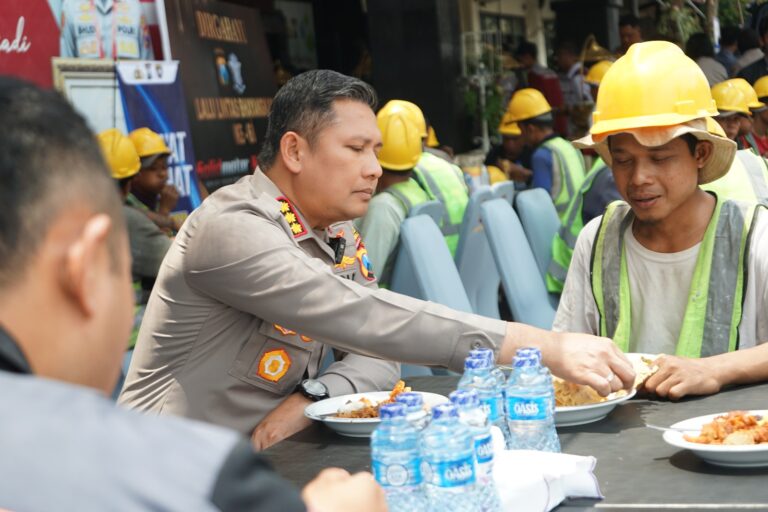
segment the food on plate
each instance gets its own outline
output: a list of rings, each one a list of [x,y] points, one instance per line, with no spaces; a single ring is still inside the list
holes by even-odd
[[[659,354],[655,356],[648,356],[644,354],[626,354],[633,366],[636,376],[634,385],[635,389],[639,389],[645,382],[649,378],[659,370],[659,366],[653,363],[656,359],[664,354]]]
[[[553,382],[555,393],[556,406],[562,407],[565,406],[579,406],[599,403],[611,399],[617,398],[626,394],[626,390],[621,390],[612,394],[607,397],[603,397],[597,393],[594,389],[588,386],[577,384],[554,377]]]
[[[394,402],[396,397],[401,393],[411,391],[411,387],[406,387],[404,381],[399,380],[390,393],[387,399],[380,402],[374,402],[365,397],[360,398],[354,401],[349,401],[340,408],[335,416],[341,418],[352,418],[356,419],[371,418],[378,418],[380,405]]]
[[[702,426],[699,436],[683,435],[686,441],[703,444],[726,445],[748,445],[768,443],[768,422],[763,417],[743,411],[734,411],[715,417],[712,421]]]

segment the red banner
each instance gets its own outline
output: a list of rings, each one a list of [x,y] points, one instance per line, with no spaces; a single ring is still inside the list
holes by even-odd
[[[57,21],[46,0],[12,0],[3,2],[0,18],[0,74],[7,74],[17,76],[47,87],[52,86],[51,57],[59,55],[59,29]]]

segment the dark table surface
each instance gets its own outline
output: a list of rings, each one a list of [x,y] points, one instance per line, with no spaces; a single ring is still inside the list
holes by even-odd
[[[729,389],[716,395],[673,402],[658,400],[633,399],[617,407],[606,419],[592,424],[558,429],[563,452],[580,455],[591,455],[597,458],[596,475],[606,500],[567,500],[557,510],[609,509],[618,510],[700,509],[737,510],[768,510],[768,468],[752,469],[732,469],[708,465],[691,453],[668,445],[663,441],[661,432],[644,427],[645,423],[668,426],[687,418],[737,409],[768,409],[768,384]],[[342,437],[319,423],[283,441],[265,452],[281,475],[299,485],[304,485],[323,468],[334,466],[353,472],[370,469],[369,439]],[[457,377],[411,377],[407,382],[414,390],[432,392],[446,395],[455,388]]]

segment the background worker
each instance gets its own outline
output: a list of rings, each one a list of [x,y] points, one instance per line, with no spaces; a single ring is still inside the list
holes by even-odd
[[[761,154],[764,158],[768,152],[768,108],[763,108],[754,112],[753,121],[753,135]],[[757,80],[754,85],[754,90],[759,101],[768,106],[768,75]]]
[[[132,131],[129,135],[141,160],[141,171],[133,180],[131,193],[128,197],[129,204],[143,211],[152,221],[169,234],[177,232],[181,226],[181,222],[170,215],[179,200],[179,193],[175,186],[168,182],[168,162],[171,152],[162,137],[148,128],[140,128]]]
[[[647,390],[675,399],[690,394],[710,394],[727,385],[765,380],[768,374],[768,325],[762,313],[768,305],[768,218],[758,205],[722,199],[699,188],[727,173],[736,151],[734,142],[709,132],[705,119],[717,113],[706,78],[697,65],[672,43],[657,41],[634,45],[605,75],[598,96],[595,121],[590,134],[578,143],[593,147],[611,167],[619,191],[626,202],[612,203],[601,218],[592,220],[580,233],[556,316],[554,328],[606,334],[624,351],[666,354],[656,359],[660,371],[646,381]]]
[[[735,26],[726,26],[721,31],[719,42],[720,49],[715,58],[724,66],[729,77],[734,75],[737,61],[738,45],[739,27]]]
[[[619,20],[619,27],[620,45],[616,51],[617,57],[624,55],[628,50],[630,46],[636,43],[642,42],[643,38],[639,19],[633,15],[624,15]]]
[[[585,176],[584,160],[580,152],[567,141],[553,132],[552,124],[552,109],[542,94],[537,89],[526,88],[517,91],[510,101],[508,109],[510,121],[518,123],[525,143],[531,152],[530,167],[532,174],[530,187],[545,189],[551,196],[562,222],[568,204],[583,181]]]
[[[525,144],[519,125],[511,119],[511,113],[507,110],[503,115],[498,128],[498,132],[502,140],[501,144],[492,146],[487,155],[484,164],[489,174],[488,181],[492,184],[504,179],[494,179],[493,172],[491,166],[503,171],[503,177],[512,180],[522,186],[527,186],[533,173],[519,163],[524,156]]]
[[[367,212],[359,224],[361,236],[365,240],[369,258],[378,278],[380,286],[387,286],[396,255],[395,251],[398,244],[401,224],[414,206],[429,201],[429,196],[413,178],[413,169],[419,161],[422,151],[421,136],[415,124],[401,111],[388,114],[382,109],[377,116],[377,124],[382,135],[382,146],[377,156],[382,168],[382,174],[378,182],[375,196],[371,199]]]
[[[755,137],[753,120],[757,117],[757,114],[764,112],[768,110],[768,106],[759,100],[755,89],[745,80],[741,78],[735,78],[728,81],[743,92],[747,101],[747,106],[752,116],[741,117],[740,133],[736,142],[740,149],[749,149],[757,155],[762,155],[766,148],[760,145]]]
[[[500,361],[511,361],[516,349],[525,345],[540,346],[545,362],[556,375],[591,386],[604,394],[632,384],[635,371],[609,339],[554,334],[523,325],[455,311],[449,308],[378,289],[364,243],[350,221],[365,214],[382,171],[376,156],[382,145],[374,111],[377,96],[368,83],[327,70],[312,70],[292,78],[278,91],[272,103],[258,170],[234,184],[217,190],[187,219],[165,259],[146,312],[120,403],[155,414],[175,414],[231,426],[245,434],[254,428],[253,445],[264,448],[310,425],[303,409],[314,400],[374,389],[388,389],[399,376],[398,366],[386,360],[436,365],[459,370],[471,348],[492,347]],[[343,353],[331,366],[322,369],[321,362],[332,347]]]
[[[584,226],[592,219],[602,214],[608,204],[622,198],[616,187],[612,171],[598,155],[578,191],[571,200],[568,206],[561,226],[552,243],[552,257],[547,270],[546,281],[548,292],[561,294],[577,239]],[[613,62],[607,61],[601,61],[591,67],[586,77],[595,99],[602,79]]]
[[[768,46],[768,18],[764,17],[760,21],[757,34],[757,40],[754,39],[755,35],[754,32],[746,32],[745,35],[751,35],[751,40],[745,46],[750,46],[746,51],[742,51],[742,55],[737,62],[741,67],[737,73],[737,77],[745,79],[748,83],[753,84],[761,77],[768,75],[768,60],[766,60],[765,50]]]
[[[718,83],[727,80],[729,76],[726,69],[715,57],[714,48],[711,41],[706,33],[700,32],[692,34],[686,42],[685,51],[686,55],[697,63],[704,73],[711,87]]]
[[[413,177],[426,192],[431,200],[439,200],[445,208],[446,213],[440,227],[451,254],[455,254],[459,232],[468,200],[468,192],[463,173],[460,168],[439,157],[425,149],[428,135],[426,120],[420,108],[413,103],[403,100],[391,100],[381,108],[381,116],[387,116],[392,113],[404,111],[413,124],[415,124],[422,138],[422,153],[418,162],[413,171]]]
[[[518,88],[533,88],[540,91],[555,111],[553,115],[553,127],[558,134],[564,137],[568,136],[568,118],[564,108],[565,104],[559,79],[555,71],[539,64],[538,59],[538,49],[535,44],[527,41],[522,41],[517,48],[514,56],[519,62],[522,68],[522,80]]]
[[[711,96],[715,100],[717,109],[717,114],[714,118],[721,126],[729,139],[737,142],[741,128],[741,118],[751,116],[748,104],[747,96],[743,90],[735,85],[732,81],[728,80],[715,85],[711,90]]]
[[[149,417],[121,409],[105,396],[114,388],[131,322],[131,264],[121,202],[95,139],[84,120],[61,95],[10,78],[0,77],[0,123],[8,128],[0,140],[0,197],[5,207],[0,223],[0,472],[0,500],[5,510],[197,510],[298,512],[312,510],[386,511],[383,493],[369,473],[351,476],[341,469],[326,470],[301,491],[275,474],[265,459],[254,453],[249,443],[234,432],[186,420]],[[126,137],[115,137],[116,144],[132,146]]]

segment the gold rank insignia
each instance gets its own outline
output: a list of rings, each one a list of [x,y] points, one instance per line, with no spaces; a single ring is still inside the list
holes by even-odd
[[[298,215],[289,201],[286,197],[279,197],[275,199],[280,203],[280,211],[290,228],[294,238],[297,238],[307,234],[307,230],[301,221]]]
[[[271,382],[277,382],[286,374],[292,363],[288,354],[285,350],[279,349],[266,352],[262,357],[259,362],[257,375]]]

